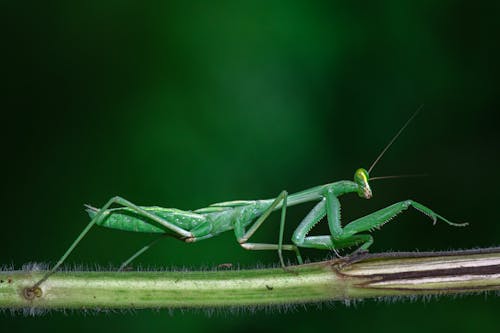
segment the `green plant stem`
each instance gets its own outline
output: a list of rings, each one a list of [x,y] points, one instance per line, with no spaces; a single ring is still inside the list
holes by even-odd
[[[291,273],[279,268],[240,270],[186,271],[167,271],[157,272],[147,271],[125,272],[87,271],[68,271],[55,273],[36,290],[28,290],[43,275],[45,271],[0,271],[0,308],[24,308],[47,309],[59,308],[88,309],[119,308],[127,309],[154,308],[287,305],[291,304],[376,297],[463,293],[470,292],[500,290],[500,248],[432,253],[386,253],[365,255],[343,260],[339,259],[290,267]]]

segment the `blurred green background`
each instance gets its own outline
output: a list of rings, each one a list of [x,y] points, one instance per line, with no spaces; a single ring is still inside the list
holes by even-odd
[[[314,1],[185,1],[150,3],[135,1],[36,2],[2,1],[2,96],[3,210],[0,263],[19,267],[26,262],[55,262],[88,221],[82,204],[103,205],[112,195],[120,195],[138,204],[194,209],[222,200],[271,198],[284,189],[292,192],[341,179],[351,179],[356,167],[368,167],[392,136],[422,103],[426,106],[374,170],[373,175],[428,173],[426,178],[373,182],[374,198],[368,202],[354,195],[342,197],[344,222],[403,199],[414,198],[454,221],[469,221],[471,226],[460,230],[441,223],[433,227],[427,218],[411,210],[376,232],[372,251],[401,250],[440,250],[498,245],[500,232],[498,217],[499,103],[499,2],[437,1],[340,2]],[[300,332],[382,330],[386,332],[465,332],[498,328],[499,298],[478,295],[421,302],[386,303],[369,300],[348,308],[339,302],[332,306],[298,308],[289,312],[268,311],[236,315],[223,312],[210,317],[198,312],[145,311],[91,315],[54,313],[36,318],[0,314],[0,326],[14,332],[51,329],[135,332],[156,329],[170,331],[243,332],[272,330]],[[210,267],[224,262],[247,267],[277,263],[276,253],[248,252],[238,246],[231,232],[210,240],[189,245],[167,239],[136,262],[144,266]],[[152,236],[95,228],[70,257],[67,264],[118,265]],[[288,210],[288,237],[312,205],[306,205]],[[277,238],[278,214],[254,238],[270,242]],[[311,260],[321,260],[331,254],[323,252],[304,251]]]

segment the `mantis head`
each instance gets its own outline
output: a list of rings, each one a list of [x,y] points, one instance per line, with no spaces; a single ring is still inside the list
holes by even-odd
[[[372,198],[372,192],[369,183],[368,184],[369,179],[369,175],[368,171],[363,168],[358,168],[360,169],[357,169],[354,175],[354,181],[358,186],[358,195],[363,198],[368,199]]]

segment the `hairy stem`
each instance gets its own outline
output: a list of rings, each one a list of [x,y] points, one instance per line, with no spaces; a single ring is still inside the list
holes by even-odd
[[[422,253],[417,252],[368,254],[352,257],[290,267],[291,272],[278,268],[243,270],[183,271],[170,271],[156,272],[148,271],[126,272],[84,271],[68,271],[56,273],[37,288],[32,288],[35,282],[42,277],[45,271],[0,271],[0,308],[57,309],[92,309],[115,308],[131,309],[144,308],[176,308],[234,306],[264,306],[379,297],[461,293],[500,290],[500,248],[459,251]]]

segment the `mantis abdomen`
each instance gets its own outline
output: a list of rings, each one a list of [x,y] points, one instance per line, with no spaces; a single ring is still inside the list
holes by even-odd
[[[124,207],[123,208],[109,209],[104,212],[104,217],[95,224],[100,226],[115,229],[126,231],[148,233],[170,233],[170,230],[152,220],[145,222],[145,218],[130,208]],[[204,216],[177,209],[165,208],[153,206],[154,207],[141,207],[145,210],[165,220],[169,221],[186,230],[191,230],[206,220]],[[86,210],[92,220],[100,210],[93,207],[88,206]]]

